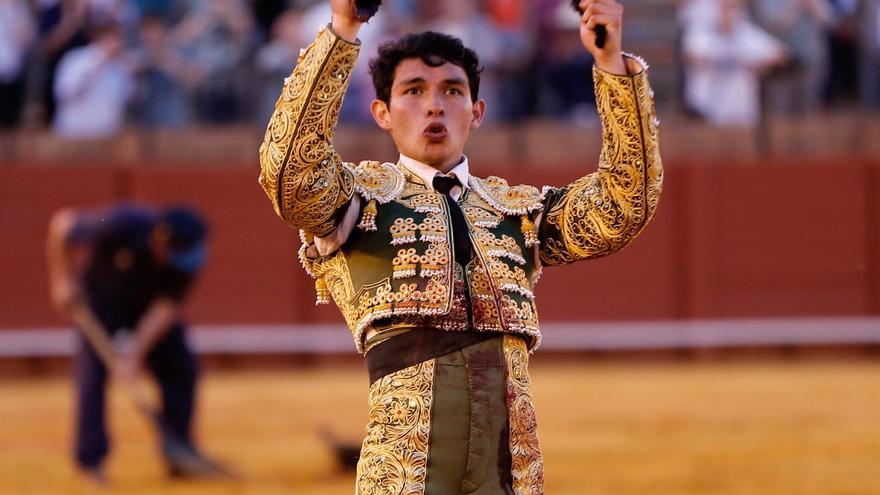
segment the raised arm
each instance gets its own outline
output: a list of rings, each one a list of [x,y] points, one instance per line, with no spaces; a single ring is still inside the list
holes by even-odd
[[[654,113],[653,94],[648,83],[645,65],[633,58],[620,56],[620,33],[622,21],[622,7],[610,0],[580,2],[585,11],[580,36],[596,61],[593,72],[597,106],[603,130],[603,148],[600,155],[598,171],[585,176],[565,187],[546,190],[539,232],[541,262],[546,265],[555,265],[604,256],[620,249],[636,237],[653,216],[662,189],[663,173],[658,147],[657,120]],[[597,23],[606,26],[608,36],[605,48],[600,50],[594,46],[592,30]]]
[[[349,201],[353,192],[352,177],[341,165],[341,159],[333,148],[332,140],[344,94],[358,56],[360,45],[355,41],[360,24],[354,18],[348,0],[333,0],[333,21],[330,27],[322,27],[315,41],[302,51],[292,75],[286,80],[267,129],[260,151],[261,171],[259,181],[280,217],[293,228],[303,230],[316,236],[326,236],[336,228],[340,216],[337,212]]]

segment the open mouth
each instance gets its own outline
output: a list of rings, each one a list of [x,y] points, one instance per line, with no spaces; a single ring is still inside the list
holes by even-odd
[[[438,141],[442,140],[446,138],[448,134],[447,129],[444,124],[436,123],[429,124],[424,130],[423,135],[431,141]]]

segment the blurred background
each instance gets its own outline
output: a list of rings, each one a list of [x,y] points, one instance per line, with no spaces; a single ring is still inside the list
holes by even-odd
[[[666,182],[660,208],[652,224],[632,246],[610,258],[545,271],[537,291],[545,344],[532,363],[546,459],[548,493],[679,493],[880,494],[880,0],[625,0],[624,48],[647,58],[657,105]],[[109,474],[121,493],[350,493],[354,477],[336,467],[321,426],[358,443],[366,420],[366,374],[336,307],[314,306],[313,282],[298,267],[298,237],[277,218],[259,186],[257,150],[277,96],[300,51],[329,19],[329,2],[298,0],[0,0],[0,280],[0,445],[0,493],[79,493],[69,458],[71,393],[66,375],[77,341],[47,300],[45,233],[51,213],[62,207],[93,207],[121,201],[192,204],[208,218],[212,233],[209,263],[187,307],[192,339],[208,370],[199,413],[201,435],[207,448],[243,470],[242,481],[171,484],[164,480],[146,427],[123,397],[113,396],[116,447]],[[390,140],[371,123],[367,110],[374,93],[365,64],[383,40],[414,30],[437,30],[457,35],[478,52],[484,67],[481,95],[488,102],[487,124],[472,135],[467,151],[475,175],[503,175],[513,183],[563,185],[595,169],[602,140],[592,92],[589,57],[577,38],[577,16],[560,0],[390,0],[362,32],[363,50],[342,113],[336,145],[345,160],[398,158]]]

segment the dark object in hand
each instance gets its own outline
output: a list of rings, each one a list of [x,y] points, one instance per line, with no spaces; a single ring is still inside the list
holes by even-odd
[[[362,22],[367,22],[372,16],[376,14],[383,0],[354,0],[354,16],[357,21]]]
[[[607,35],[606,29],[604,25],[598,25],[594,28],[595,36],[596,34],[595,44],[598,49],[603,49]],[[578,0],[571,0],[571,5],[573,9],[581,15],[583,15],[584,11],[580,9],[579,5],[580,1]]]

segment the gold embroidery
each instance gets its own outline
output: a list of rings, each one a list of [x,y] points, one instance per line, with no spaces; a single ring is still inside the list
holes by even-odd
[[[356,165],[349,163],[344,164],[345,168],[352,174],[355,188],[361,196],[368,200],[376,200],[382,204],[392,201],[403,191],[405,184],[405,176],[394,163],[383,163],[376,161],[364,161]]]
[[[356,493],[360,495],[420,495],[424,493],[427,469],[435,361],[430,360],[388,375],[371,384],[369,395],[370,419],[357,468]]]
[[[508,331],[512,333],[517,333],[529,337],[529,352],[534,352],[540,345],[542,339],[539,327],[538,316],[534,304],[530,301],[522,301],[518,304],[513,298],[506,294],[502,296],[502,313],[506,321],[508,321]]]
[[[521,215],[521,232],[525,242],[525,246],[530,248],[540,244],[540,240],[538,239],[535,225],[527,215]]]
[[[323,278],[315,278],[316,305],[330,304],[329,303],[331,295],[329,290]]]
[[[562,239],[548,239],[541,251],[541,260],[546,264],[559,264],[606,255],[620,249],[637,236],[653,215],[662,189],[662,165],[658,150],[657,124],[646,74],[642,73],[632,77],[611,75],[594,68],[594,76],[597,104],[603,127],[603,147],[600,157],[599,171],[579,179],[569,186],[560,190],[544,189],[547,196],[562,194],[561,200],[552,207],[545,217],[547,223],[559,229]]]
[[[441,213],[443,201],[442,198],[439,194],[429,193],[425,194],[419,194],[408,198],[402,199],[402,202],[419,213]]]
[[[505,179],[493,176],[483,179],[471,176],[470,185],[479,196],[495,209],[507,215],[525,215],[542,209],[543,194],[535,187],[526,185],[509,186]]]
[[[420,246],[399,250],[392,262],[390,278],[362,287],[357,296],[351,298],[342,311],[353,334],[358,351],[363,352],[362,334],[374,321],[394,317],[420,317],[421,324],[433,324],[434,320],[443,317],[442,328],[462,330],[468,325],[466,312],[462,321],[451,321],[450,316],[453,312],[458,313],[455,307],[457,299],[454,295],[453,266],[448,245],[445,206],[436,193],[426,192],[424,184],[406,181],[403,190],[393,201],[411,210],[419,210],[427,215],[417,226],[420,233],[418,240],[428,243],[424,251],[420,252]],[[398,223],[391,227],[392,238],[395,231],[411,230],[412,226],[404,217],[402,224]],[[396,289],[391,283],[401,283]]]
[[[377,227],[375,223],[377,212],[376,200],[370,199],[364,209],[358,227],[359,228],[365,231],[376,231]]]
[[[521,249],[514,238],[504,234],[499,240],[490,230],[480,228],[474,228],[473,233],[477,240],[483,247],[486,254],[492,257],[509,259],[520,265],[525,264],[525,260],[521,253]]]
[[[475,206],[465,205],[463,208],[464,213],[472,225],[479,227],[490,228],[496,228],[503,218],[504,217],[486,209]]]
[[[531,285],[525,272],[521,267],[509,267],[505,262],[495,259],[490,259],[488,262],[490,271],[495,281],[499,288],[504,291],[517,293],[529,299],[535,299],[531,289]]]
[[[293,227],[320,236],[328,235],[336,226],[334,215],[338,208],[350,200],[353,189],[352,175],[341,166],[341,160],[331,144],[337,121],[342,98],[359,51],[359,45],[350,44],[335,36],[325,26],[320,32],[316,40],[305,50],[291,76],[286,82],[269,123],[259,152],[261,168],[259,181],[272,203],[277,214]]]
[[[419,227],[415,223],[414,218],[396,218],[391,229],[391,237],[392,235],[391,245],[398,245],[416,242],[416,232]]]
[[[463,331],[469,329],[467,300],[464,293],[464,288],[465,284],[463,270],[460,265],[453,263],[454,267],[453,282],[453,298],[450,310],[447,314],[434,318],[430,321],[430,325],[449,331]]]
[[[420,260],[420,256],[416,254],[416,250],[413,248],[408,249],[403,249],[399,250],[397,256],[392,260],[393,270],[393,278],[395,279],[411,277],[415,276],[417,272],[417,266]]]
[[[445,219],[440,212],[433,212],[428,214],[424,220],[418,226],[420,233],[420,239],[429,242],[446,243],[447,237],[448,228]]]
[[[421,267],[420,276],[425,277],[430,277],[443,274],[450,261],[450,253],[447,245],[438,243],[431,245],[420,259]]]
[[[342,253],[338,252],[328,259],[312,265],[313,276],[318,280],[323,280],[323,287],[318,288],[316,283],[316,289],[318,298],[326,297],[326,290],[332,296],[337,305],[342,311],[344,316],[347,320],[352,316],[350,311],[348,302],[354,297],[354,290],[352,286],[350,274],[347,263]]]
[[[500,314],[495,294],[485,267],[478,260],[474,260],[468,265],[467,269],[471,300],[474,329],[482,331],[503,331],[504,327],[500,319]]]
[[[537,422],[535,410],[530,394],[530,381],[528,373],[528,353],[524,341],[517,336],[505,335],[503,339],[504,354],[507,366],[507,400],[509,412],[510,449],[512,460],[513,491],[519,495],[539,495],[544,493],[543,461],[537,435]]]

